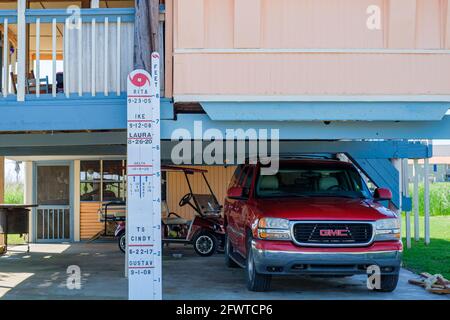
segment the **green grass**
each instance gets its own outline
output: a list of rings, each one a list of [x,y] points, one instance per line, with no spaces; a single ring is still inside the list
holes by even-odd
[[[415,243],[414,238],[413,225],[411,226],[412,234],[411,249],[406,249],[406,239],[403,238],[404,247],[403,258],[404,267],[417,273],[426,272],[433,274],[441,274],[448,279],[450,279],[450,216],[432,216],[430,219],[430,243],[427,247],[424,243],[423,234],[424,236],[423,218],[420,219],[420,241]],[[403,233],[405,233],[405,229],[403,225]]]
[[[23,184],[15,184],[7,183],[5,186],[5,203],[10,204],[23,204],[24,198],[24,188]],[[18,235],[16,234],[10,234],[12,235],[8,235],[8,244],[24,244],[25,240]]]
[[[12,245],[25,244],[26,242],[27,241],[18,234],[11,234],[9,235],[8,236],[8,245]]]
[[[24,198],[24,188],[23,184],[15,184],[7,183],[5,186],[5,203],[10,204],[23,204]]]
[[[430,216],[450,216],[450,182],[439,182],[430,184]],[[424,185],[420,183],[419,188],[419,214],[424,216]],[[410,184],[409,189],[411,197],[413,193],[413,186],[414,185]]]

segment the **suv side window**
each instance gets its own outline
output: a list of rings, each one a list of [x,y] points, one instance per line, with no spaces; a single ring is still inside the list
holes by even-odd
[[[255,171],[254,168],[249,166],[248,168],[248,172],[247,177],[244,184],[242,185],[243,187],[243,196],[248,198],[250,194],[252,179],[253,181],[254,171]]]
[[[238,186],[240,187],[244,187],[245,182],[249,171],[249,166],[245,166],[242,171],[241,175],[238,182]]]
[[[232,187],[236,186],[237,183],[242,171],[243,166],[241,165],[239,165],[235,170],[235,171],[230,182],[228,186],[228,189]]]

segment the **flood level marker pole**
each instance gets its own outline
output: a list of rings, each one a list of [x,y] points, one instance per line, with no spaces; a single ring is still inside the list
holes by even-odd
[[[162,300],[161,265],[161,205],[160,130],[160,94],[159,53],[152,53],[152,76],[146,70],[135,70],[129,74],[127,88],[127,226],[127,261],[129,296],[129,300]]]

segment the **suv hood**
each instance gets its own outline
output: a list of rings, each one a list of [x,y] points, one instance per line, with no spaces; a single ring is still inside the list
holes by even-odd
[[[372,221],[387,218],[392,218],[396,217],[395,213],[383,206],[368,199],[355,199],[336,197],[306,197],[303,198],[257,199],[256,210],[266,217],[274,217],[283,218],[291,220],[355,220]]]

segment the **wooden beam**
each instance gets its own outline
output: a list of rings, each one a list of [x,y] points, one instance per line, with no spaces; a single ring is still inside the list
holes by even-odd
[[[52,60],[52,52],[42,52],[41,50],[40,59],[43,60]],[[56,60],[61,61],[63,60],[63,55],[61,52],[57,52],[56,56]],[[30,56],[31,60],[36,60],[36,53],[32,53]]]
[[[90,0],[81,0],[81,8],[90,8],[91,2]]]
[[[174,4],[173,0],[166,0],[165,35],[165,84],[164,91],[165,97],[171,98],[173,94],[173,20],[174,22],[173,15],[174,9],[173,4]]]
[[[135,41],[134,48],[134,69],[143,69],[149,72],[151,71],[151,54],[152,50],[151,41],[150,28],[149,5],[149,1],[145,0],[135,0],[135,18],[134,37]]]
[[[159,25],[159,0],[135,0],[135,21],[134,36],[135,40],[134,51],[134,67],[146,70],[149,72],[151,71],[151,53],[158,50],[157,44],[159,41],[158,31]]]
[[[159,20],[160,22],[159,15],[160,17],[159,10],[159,0],[149,0],[150,4],[149,9],[150,24],[151,40],[152,52],[155,51],[159,51],[159,45],[160,41],[159,36]]]

